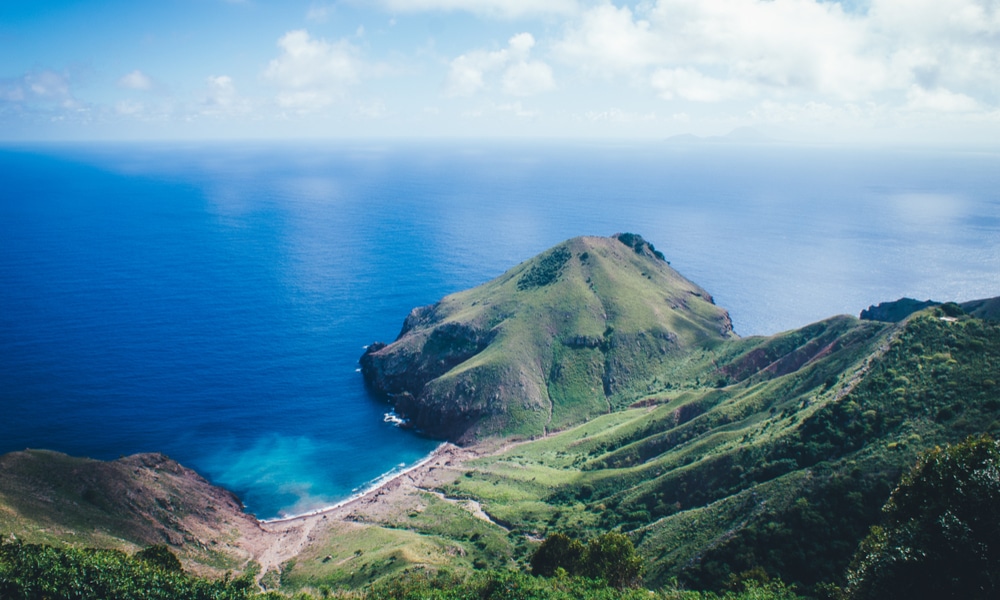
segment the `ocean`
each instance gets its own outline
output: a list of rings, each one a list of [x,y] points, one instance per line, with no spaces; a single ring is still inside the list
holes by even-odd
[[[0,146],[0,452],[41,447],[105,460],[137,452],[162,452],[239,494],[249,510],[263,519],[305,512],[350,496],[380,477],[421,460],[439,443],[386,423],[387,405],[367,392],[356,364],[367,343],[394,340],[409,309],[478,284],[569,237],[632,231],[652,242],[682,274],[705,288],[730,312],[738,335],[771,334],[896,298],[966,300],[1000,295],[1000,153],[977,151],[625,142],[353,142],[332,143],[132,144]]]

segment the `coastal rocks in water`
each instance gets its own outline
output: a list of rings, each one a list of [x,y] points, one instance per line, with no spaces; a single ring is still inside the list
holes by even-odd
[[[674,271],[655,248],[636,234],[619,234],[611,238],[585,237],[571,239],[517,266],[497,278],[474,289],[447,296],[438,303],[414,309],[405,320],[401,332],[392,344],[372,343],[359,361],[367,385],[390,400],[397,415],[428,435],[461,443],[492,436],[528,438],[570,426],[621,406],[630,391],[645,383],[666,358],[735,336],[728,313],[714,304],[709,294]]]

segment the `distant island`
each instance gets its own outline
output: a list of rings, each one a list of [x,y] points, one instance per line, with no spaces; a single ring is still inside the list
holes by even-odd
[[[139,455],[105,463],[36,449],[0,456],[0,597],[27,597],[28,564],[84,577],[92,563],[116,564],[122,580],[138,581],[166,569],[178,597],[194,597],[210,587],[229,598],[252,598],[262,589],[314,597],[514,597],[514,589],[534,597],[647,597],[649,588],[664,598],[891,598],[894,591],[988,598],[1000,564],[1000,524],[985,499],[1000,491],[1000,451],[990,437],[1000,434],[1000,298],[961,302],[901,300],[871,306],[858,318],[840,315],[780,335],[740,338],[709,293],[676,272],[660,251],[636,233],[608,237],[574,237],[513,268],[494,280],[410,312],[396,341],[372,343],[360,359],[363,378],[409,426],[444,442],[425,462],[342,504],[298,518],[263,523],[244,513],[238,499],[163,455]],[[83,547],[120,550],[116,555],[77,550]]]

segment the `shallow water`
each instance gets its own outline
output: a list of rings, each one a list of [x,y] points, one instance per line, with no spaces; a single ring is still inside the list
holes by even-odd
[[[1000,295],[1000,158],[997,154],[756,146],[688,146],[664,144],[534,144],[460,142],[444,144],[50,146],[0,149],[0,378],[0,452],[40,446],[102,459],[142,451],[161,451],[238,493],[261,518],[309,510],[341,499],[384,473],[419,460],[437,445],[382,420],[387,407],[367,393],[356,367],[365,343],[393,340],[410,308],[477,284],[571,236],[636,231],[655,244],[681,273],[709,290],[730,313],[740,335],[774,333],[901,296],[962,300]]]

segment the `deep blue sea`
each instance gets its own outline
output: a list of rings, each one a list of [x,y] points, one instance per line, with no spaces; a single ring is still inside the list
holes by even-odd
[[[419,460],[437,445],[383,421],[387,407],[366,392],[356,361],[371,340],[394,340],[409,309],[480,283],[568,237],[634,231],[655,244],[681,273],[709,290],[729,311],[739,335],[774,333],[899,297],[965,300],[1000,295],[1000,153],[980,152],[664,143],[345,142],[336,144],[64,145],[0,148],[0,452],[33,447],[104,459],[137,452],[161,451],[238,493],[251,511],[264,518],[302,512],[346,497],[384,473]]]

